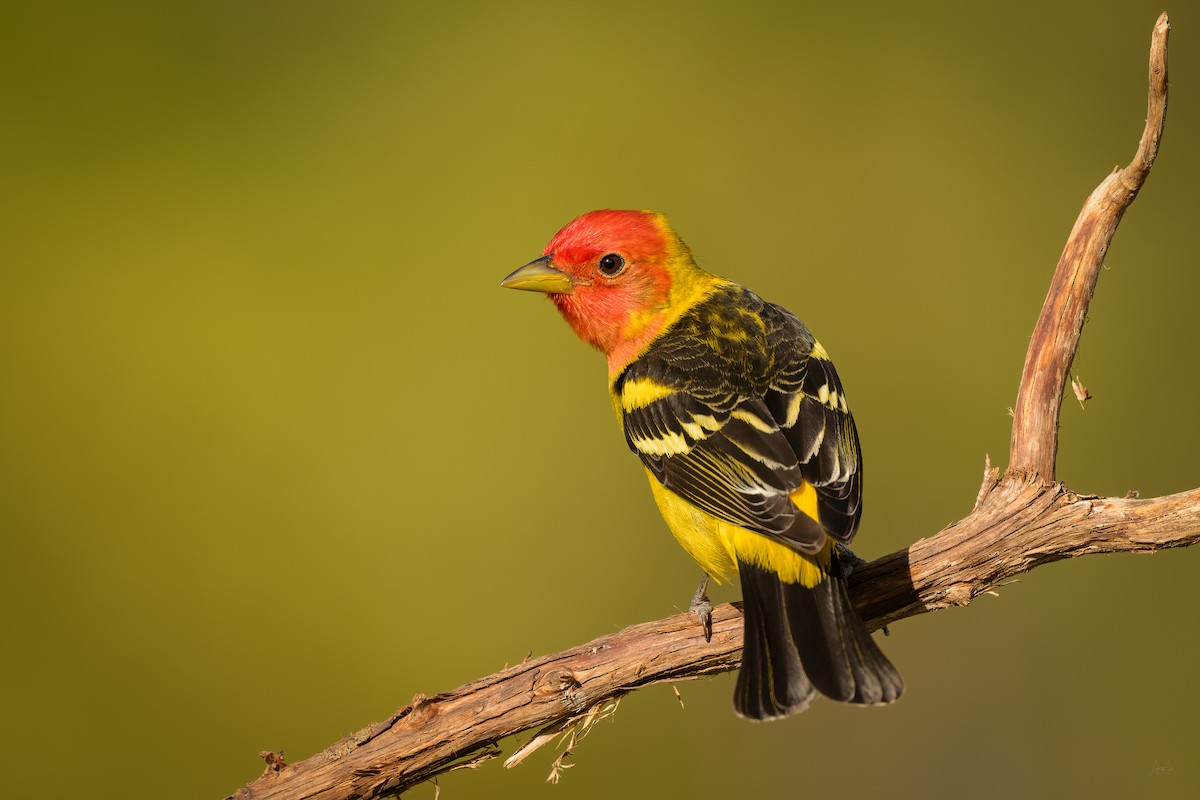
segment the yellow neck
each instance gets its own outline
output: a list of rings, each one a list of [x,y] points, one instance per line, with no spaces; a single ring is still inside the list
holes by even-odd
[[[685,313],[708,297],[720,286],[728,284],[726,280],[706,272],[695,265],[689,254],[683,254],[671,268],[672,281],[668,295],[664,302],[653,307],[639,310],[630,314],[621,332],[621,343],[608,353],[608,368],[610,382],[616,379],[624,368],[644,352],[656,338],[666,332]]]

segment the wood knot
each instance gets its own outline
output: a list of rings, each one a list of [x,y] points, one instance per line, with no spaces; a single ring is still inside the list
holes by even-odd
[[[423,723],[432,717],[437,714],[437,708],[435,703],[429,702],[427,696],[422,693],[417,693],[413,697],[406,714],[402,714],[402,716],[407,716],[410,723]]]
[[[582,710],[584,702],[579,690],[583,685],[571,670],[564,668],[555,668],[538,677],[534,687],[534,693],[538,695],[558,695],[564,705],[573,710]]]
[[[555,668],[538,677],[534,690],[535,694],[555,694],[572,692],[582,686],[581,682],[577,679],[571,670],[564,668]]]

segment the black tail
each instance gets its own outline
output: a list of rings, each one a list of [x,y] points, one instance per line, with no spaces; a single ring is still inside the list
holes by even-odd
[[[870,637],[852,605],[845,582],[835,562],[825,580],[814,588],[783,582],[772,573],[757,566],[738,561],[744,604],[744,650],[734,698],[735,709],[739,715],[756,720],[773,719],[804,711],[818,692],[834,700],[867,705],[888,704],[899,698],[904,688],[903,679]]]

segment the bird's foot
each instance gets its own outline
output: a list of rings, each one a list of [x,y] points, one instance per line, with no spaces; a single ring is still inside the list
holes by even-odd
[[[842,579],[849,579],[854,570],[858,567],[867,565],[869,562],[853,553],[849,548],[839,543],[836,545],[837,563],[842,575]],[[881,629],[885,637],[891,634],[888,628],[885,624]]]
[[[837,561],[843,579],[848,579],[856,568],[867,565],[869,562],[853,553],[849,548],[839,543],[836,545]]]
[[[709,575],[705,573],[697,589],[690,602],[689,611],[697,616],[702,626],[705,640],[707,642],[711,641],[712,631],[712,613],[714,608],[707,595],[707,590],[709,579]]]

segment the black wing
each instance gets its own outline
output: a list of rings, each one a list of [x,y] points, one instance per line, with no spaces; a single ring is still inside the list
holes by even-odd
[[[834,368],[799,320],[738,286],[711,298],[684,316],[619,376],[612,387],[629,445],[662,484],[705,511],[732,524],[775,538],[803,552],[817,552],[824,544],[826,534],[848,542],[857,524],[859,495],[857,439]],[[790,496],[808,482],[817,489],[819,523],[798,510]]]
[[[827,353],[795,316],[783,309],[772,307],[780,328],[776,354],[782,366],[764,399],[797,455],[803,477],[816,488],[819,519],[830,536],[843,543],[849,543],[856,532],[861,515],[862,461],[858,435],[839,376]]]

